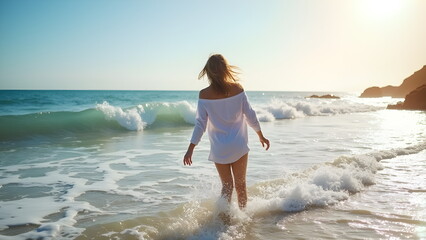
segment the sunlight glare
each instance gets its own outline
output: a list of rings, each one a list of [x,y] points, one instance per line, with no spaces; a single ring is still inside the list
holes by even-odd
[[[368,14],[375,18],[382,19],[387,18],[394,15],[399,13],[401,8],[402,8],[403,2],[405,0],[364,0],[364,5]]]

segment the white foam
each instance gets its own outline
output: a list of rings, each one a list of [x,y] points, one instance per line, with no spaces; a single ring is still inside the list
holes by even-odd
[[[263,122],[268,122],[280,119],[289,119],[300,118],[308,116],[324,116],[349,113],[375,111],[386,108],[383,106],[369,105],[361,102],[357,102],[350,99],[334,99],[330,100],[320,99],[294,99],[288,100],[276,99],[272,99],[268,104],[254,104],[254,109],[256,110],[259,120]]]
[[[195,124],[195,117],[196,111],[195,107],[190,104],[186,101],[181,101],[183,102],[178,102],[176,105],[176,109],[177,109],[181,117],[188,123]]]
[[[107,102],[103,102],[102,104],[97,104],[96,108],[104,113],[107,119],[112,119],[116,120],[119,124],[127,129],[131,130],[142,131],[146,124],[142,119],[138,110],[138,109],[135,108],[124,111],[119,107],[116,107],[111,105]]]
[[[89,202],[75,200],[81,195],[90,191],[96,191],[128,196],[138,199],[146,199],[143,193],[134,189],[121,189],[117,182],[125,177],[134,175],[140,173],[140,171],[131,169],[140,166],[140,164],[129,159],[132,157],[142,155],[147,153],[137,152],[130,153],[122,151],[122,155],[128,156],[126,158],[117,154],[104,154],[99,156],[99,158],[85,157],[73,157],[51,162],[45,162],[34,164],[26,164],[7,166],[7,170],[0,180],[0,185],[15,184],[25,187],[48,187],[52,188],[50,196],[31,198],[30,197],[11,201],[1,201],[0,214],[0,230],[6,229],[10,226],[19,226],[31,223],[39,225],[35,230],[15,236],[9,239],[17,239],[58,238],[65,232],[70,239],[78,236],[84,229],[76,228],[75,225],[78,212],[88,212],[102,214],[108,213],[91,205]],[[78,167],[79,162],[83,163],[89,167],[96,168],[93,173],[99,176],[99,180],[92,183],[87,179],[75,176],[76,174],[74,167]],[[51,168],[44,175],[31,177],[21,177],[20,172],[35,168]],[[129,170],[114,170],[111,166],[121,164],[128,165]],[[62,211],[62,216],[57,220],[52,221],[46,218],[52,214],[58,214]],[[106,160],[110,158],[115,160]],[[122,213],[126,211],[119,211]]]
[[[302,99],[291,99],[287,100],[279,99],[272,99],[266,104],[253,104],[253,107],[257,113],[259,121],[264,122],[269,122],[281,119],[289,119],[302,118],[308,116],[325,116],[350,113],[375,111],[386,108],[381,105],[371,105],[351,99]],[[107,101],[95,107],[104,113],[107,119],[113,119],[126,129],[139,131],[152,124],[160,117],[172,123],[178,117],[190,124],[195,124],[195,116],[196,110],[195,106],[187,101],[181,101],[177,102],[161,102],[140,104],[137,107],[125,110],[119,107],[110,105]]]
[[[86,203],[75,202],[71,204],[65,201],[58,201],[52,196],[47,197],[33,198],[27,198],[6,202],[2,202],[0,224],[0,230],[6,229],[10,226],[18,226],[28,224],[28,223],[40,225],[36,230],[11,237],[10,239],[27,239],[50,238],[57,238],[65,228],[70,238],[78,236],[84,229],[80,229],[73,226],[76,222],[75,218],[79,211],[86,210],[97,210]],[[58,213],[63,209],[65,209],[64,216],[55,222],[46,222],[45,217],[54,213]]]
[[[178,116],[186,122],[191,124],[195,124],[195,114],[196,110],[194,106],[192,106],[189,102],[185,101],[181,101],[172,103],[166,102],[152,103],[148,103],[137,106],[143,110],[141,114],[143,119],[145,119],[148,124],[154,123],[157,118],[161,117],[168,118],[172,121],[174,116]]]
[[[354,193],[362,191],[365,187],[374,183],[374,175],[383,166],[378,162],[382,159],[391,158],[396,156],[416,153],[426,149],[426,142],[411,147],[370,152],[366,154],[346,156],[342,156],[331,162],[316,165],[309,169],[299,173],[295,173],[285,178],[261,183],[254,191],[249,189],[249,192],[256,192],[250,196],[246,211],[240,211],[234,198],[229,206],[222,198],[212,206],[206,207],[198,201],[189,202],[183,206],[183,210],[176,216],[169,218],[167,228],[150,232],[155,236],[171,232],[178,233],[177,238],[194,239],[244,239],[246,232],[244,228],[259,215],[268,215],[272,212],[296,212],[315,207],[326,207],[347,199]],[[197,197],[192,199],[200,199],[209,195],[205,189],[212,189],[202,182],[203,189],[195,188]],[[223,226],[219,216],[219,212],[228,212],[231,220],[231,225],[226,227]],[[217,188],[213,188],[215,193],[219,192]],[[132,228],[127,234],[137,228]]]
[[[95,108],[103,112],[108,120],[115,120],[122,126],[129,130],[140,131],[152,124],[159,118],[164,118],[171,123],[177,121],[176,117],[177,117],[190,124],[195,124],[195,114],[196,110],[195,107],[186,101],[182,101],[173,103],[165,102],[140,104],[135,108],[124,110],[119,107],[110,105],[107,101],[97,105]]]
[[[302,174],[295,174],[280,182],[283,184],[275,184],[274,182],[263,184],[257,189],[261,192],[258,196],[254,196],[249,202],[248,209],[249,214],[257,214],[270,211],[301,211],[307,208],[314,207],[321,207],[334,204],[340,201],[348,198],[350,194],[362,191],[365,187],[374,183],[374,174],[382,168],[379,160],[393,158],[397,156],[418,153],[426,148],[426,142],[405,148],[392,149],[384,151],[376,151],[366,154],[339,157],[331,163],[320,164],[306,171]]]
[[[44,216],[46,216],[52,213],[58,212],[61,208],[65,207],[65,203],[55,202],[52,196],[47,197],[35,198],[27,198],[11,201],[3,202],[0,211],[1,215],[0,222],[0,230],[7,229],[8,226],[21,225],[29,223],[36,224],[41,224]],[[33,207],[35,202],[37,202],[37,207]]]
[[[371,155],[377,155],[377,151],[365,155],[349,156],[343,156],[332,162],[317,165],[301,173],[296,173],[286,178],[262,183],[257,189],[256,194],[249,196],[249,201],[245,211],[240,211],[235,200],[229,206],[222,198],[211,207],[207,207],[199,201],[193,201],[184,205],[179,214],[169,219],[166,229],[156,229],[147,231],[145,226],[138,234],[136,226],[120,233],[122,234],[137,234],[145,237],[149,232],[156,236],[173,232],[178,233],[177,238],[198,239],[225,239],[246,238],[244,227],[258,215],[270,214],[270,212],[279,211],[289,212],[302,211],[309,208],[329,206],[349,198],[351,194],[361,191],[368,185],[374,183],[374,173],[381,167],[377,160],[384,156],[392,156],[383,151],[377,159]],[[217,188],[202,183],[203,189],[195,188],[197,197],[192,199],[199,199],[211,195],[204,189],[214,189],[214,195],[219,192]],[[224,227],[218,213],[222,212],[228,212],[231,220],[231,226]],[[418,146],[413,149],[420,151],[422,147]],[[408,153],[408,151],[396,150],[400,153]],[[387,152],[395,152],[394,149]]]
[[[300,211],[312,206],[325,206],[336,203],[341,200],[347,199],[349,195],[345,192],[341,191],[337,191],[327,190],[315,184],[302,183],[298,185],[286,193],[280,202],[280,206],[281,210],[290,212],[295,211]]]
[[[303,117],[305,116],[304,112],[283,102],[273,101],[270,105],[266,107],[266,111],[270,113],[274,116],[275,119],[290,119]]]

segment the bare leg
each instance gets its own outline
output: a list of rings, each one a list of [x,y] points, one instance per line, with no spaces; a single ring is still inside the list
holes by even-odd
[[[222,197],[223,197],[230,202],[231,200],[233,188],[233,179],[231,171],[231,164],[219,164],[215,163],[216,167],[220,177],[222,184],[222,193],[221,191]]]
[[[220,177],[222,184],[222,189],[221,193],[222,197],[228,201],[229,204],[231,201],[233,189],[233,179],[231,171],[231,165],[229,164],[219,164],[215,163],[216,167]],[[223,222],[227,225],[230,225],[230,217],[229,213],[225,212],[221,212],[220,214],[219,212],[219,216]]]
[[[247,166],[248,154],[246,154],[237,161],[231,164],[233,176],[234,176],[235,186],[237,194],[239,207],[241,209],[245,208],[247,203],[246,179],[246,172]]]

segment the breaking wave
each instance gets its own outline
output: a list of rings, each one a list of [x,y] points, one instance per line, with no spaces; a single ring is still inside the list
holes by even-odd
[[[48,135],[53,134],[60,135],[66,133],[77,133],[111,131],[121,131],[125,130],[138,131],[151,127],[162,127],[166,126],[171,127],[194,124],[195,114],[196,109],[186,101],[172,103],[150,103],[127,109],[110,105],[107,101],[101,104],[97,104],[95,109],[89,109],[78,112],[44,112],[22,115],[16,115],[0,116],[0,140],[6,140],[27,137]]]
[[[105,101],[101,104],[97,104],[95,108],[77,112],[62,111],[60,112],[44,112],[21,115],[14,115],[0,116],[0,131],[2,132],[0,140],[4,140],[43,135],[69,133],[76,133],[92,131],[96,132],[128,130],[133,131],[141,131],[148,128],[167,127],[176,127],[188,125],[194,125],[196,109],[195,103],[192,104],[187,101],[182,101],[178,102],[169,102],[147,103],[125,109],[118,106],[114,106]],[[325,116],[357,112],[375,111],[384,108],[358,103],[350,102],[345,100],[329,101],[313,101],[304,99],[300,99],[286,102],[274,99],[267,104],[253,106],[257,113],[260,121],[265,122],[269,122],[281,119],[291,119],[309,116]]]
[[[291,119],[300,118],[308,116],[327,116],[339,114],[376,111],[385,108],[381,106],[366,105],[368,104],[351,102],[346,100],[326,100],[312,99],[281,101],[283,100],[273,99],[268,104],[264,105],[255,106],[259,120],[263,122],[269,122],[281,119]]]

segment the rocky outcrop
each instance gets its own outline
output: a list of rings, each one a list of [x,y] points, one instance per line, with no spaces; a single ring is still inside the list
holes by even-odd
[[[403,106],[404,102],[402,101],[400,101],[396,104],[389,104],[387,107],[387,109],[395,109],[402,110],[403,108]]]
[[[422,86],[409,93],[405,98],[405,102],[399,102],[395,105],[388,105],[387,109],[396,109],[417,110],[426,110],[426,85],[422,85]]]
[[[320,98],[335,99],[340,99],[340,97],[334,95],[328,94],[320,96],[316,95],[312,95],[308,97],[305,98]]]
[[[412,91],[421,86],[426,84],[426,64],[423,68],[414,73],[410,77],[406,78],[400,86],[373,87],[368,88],[362,93],[360,97],[378,97],[389,96],[397,98],[402,98]]]
[[[415,110],[426,110],[426,85],[424,85],[409,93],[406,97],[403,106],[404,109]]]
[[[388,85],[390,86],[382,87],[383,88],[377,87],[372,87],[368,88],[362,93],[360,97],[368,98],[369,97],[381,97],[386,96],[399,97],[403,97],[406,95],[402,96],[398,93],[398,87],[392,86]]]

